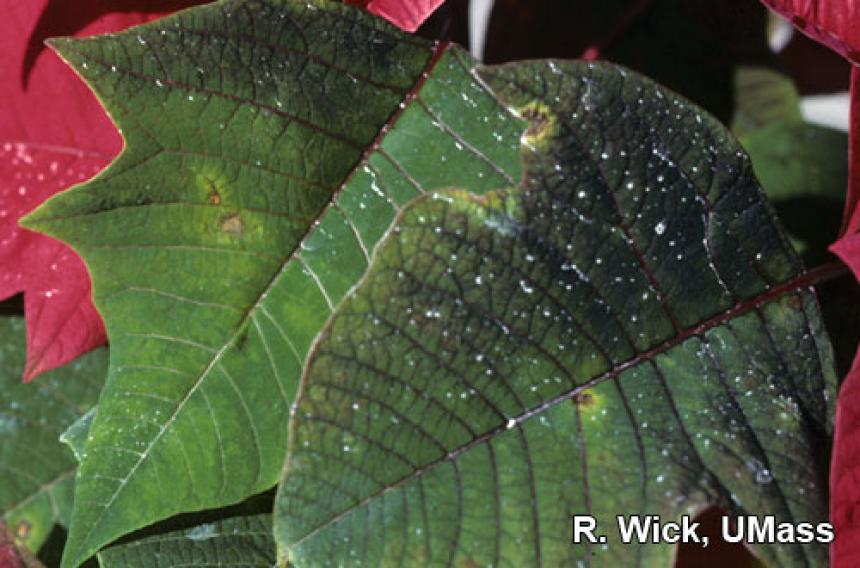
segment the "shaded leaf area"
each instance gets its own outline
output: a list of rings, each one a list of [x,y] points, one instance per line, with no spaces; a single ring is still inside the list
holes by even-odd
[[[275,561],[275,547],[271,532],[271,514],[261,514],[248,516],[238,516],[199,525],[190,528],[148,537],[128,543],[111,547],[98,554],[101,568],[174,568],[196,566],[224,567],[231,566],[254,567],[272,567]]]
[[[780,72],[765,67],[741,66],[734,71],[734,111],[731,123],[731,130],[735,136],[742,137],[772,124],[783,122],[801,122],[800,96],[794,83],[790,77]]]
[[[526,171],[521,187],[479,196],[455,189],[421,197],[401,214],[360,286],[335,312],[308,361],[290,431],[290,447],[274,515],[280,560],[298,565],[375,565],[612,566],[669,566],[675,552],[669,544],[621,545],[612,526],[616,514],[658,514],[667,520],[717,503],[734,513],[773,514],[781,521],[824,522],[827,517],[826,476],[835,378],[831,351],[807,275],[779,228],[745,154],[721,125],[683,99],[639,76],[610,65],[548,61],[478,70],[494,91],[531,120],[522,151]],[[819,544],[763,545],[757,553],[776,566],[819,566],[827,563],[827,546]],[[607,546],[570,543],[570,514],[593,514],[606,528]]]
[[[56,41],[54,45],[92,85],[123,132],[127,147],[119,159],[97,178],[48,202],[27,220],[27,225],[67,241],[85,258],[93,276],[95,301],[106,322],[111,343],[111,367],[76,483],[76,504],[64,566],[74,566],[120,535],[180,512],[213,508],[236,502],[275,485],[283,462],[288,414],[305,355],[332,309],[365,271],[372,249],[403,204],[430,189],[468,184],[479,192],[507,185],[519,176],[518,143],[521,126],[470,74],[472,63],[461,49],[416,39],[359,10],[325,0],[227,1],[202,7],[111,37]]]
[[[829,256],[827,248],[837,236],[841,225],[845,191],[848,177],[848,165],[845,159],[848,149],[848,136],[843,132],[803,122],[781,121],[757,130],[741,138],[741,142],[751,158],[755,172],[776,210],[788,236],[808,266],[815,266],[825,261]]]
[[[735,106],[733,76],[738,66],[776,67],[777,63],[767,44],[766,33],[767,10],[757,3],[744,0],[728,0],[721,2],[706,0],[594,0],[579,2],[560,0],[532,0],[528,2],[513,0],[496,0],[486,36],[485,61],[491,63],[537,58],[578,58],[586,54],[622,64],[643,73],[687,97],[714,114],[726,124],[731,120]]]
[[[25,363],[25,322],[19,317],[2,317],[0,321],[0,429],[0,509],[3,521],[30,550],[37,551],[48,536],[56,521],[67,525],[71,513],[73,480],[76,464],[71,452],[58,441],[58,436],[96,402],[107,373],[107,349],[100,349],[58,369],[49,372],[37,382],[25,385],[19,380]]]

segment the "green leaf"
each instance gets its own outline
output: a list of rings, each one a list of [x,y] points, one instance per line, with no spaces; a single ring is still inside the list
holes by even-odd
[[[807,264],[813,266],[824,261],[828,255],[827,248],[837,237],[842,221],[845,193],[848,182],[848,137],[846,133],[811,124],[791,121],[775,123],[742,137],[741,142],[751,157],[754,169],[792,242]]]
[[[58,440],[58,436],[96,402],[107,373],[107,349],[98,349],[59,369],[46,373],[31,383],[23,384],[20,379],[25,363],[25,325],[22,318],[3,316],[0,320],[0,432],[0,509],[3,521],[30,550],[38,551],[57,521],[67,525],[71,511],[73,482],[76,463],[72,455]]]
[[[734,92],[735,106],[731,129],[734,134],[740,137],[751,134],[760,129],[779,122],[801,122],[800,97],[796,87],[789,76],[766,67],[740,66],[734,71]]]
[[[201,524],[190,528],[144,538],[130,543],[111,547],[98,554],[101,568],[175,568],[196,566],[219,567],[272,567],[275,561],[275,547],[271,532],[271,514],[238,516],[214,522]]]
[[[810,285],[822,274],[806,272],[784,236],[740,146],[716,120],[651,81],[612,65],[551,62],[521,63],[478,71],[501,97],[531,119],[522,151],[526,172],[521,186],[480,196],[458,189],[420,197],[402,212],[359,287],[339,306],[310,355],[290,429],[290,447],[274,515],[280,560],[298,565],[613,566],[669,566],[675,553],[671,544],[620,544],[615,515],[657,514],[671,521],[716,503],[738,514],[775,515],[776,520],[815,523],[827,521],[827,466],[835,381],[831,350]],[[817,566],[827,564],[826,544],[760,545],[758,553],[776,566]],[[595,515],[607,545],[571,544],[571,514]]]
[[[427,190],[468,184],[478,193],[507,185],[519,177],[518,144],[521,126],[471,74],[472,62],[460,48],[416,39],[359,10],[324,0],[232,0],[185,11],[166,19],[116,35],[54,42],[54,46],[90,83],[124,134],[126,148],[116,162],[92,181],[56,197],[27,219],[27,226],[67,241],[84,257],[91,271],[96,304],[105,319],[111,346],[111,368],[76,484],[77,501],[63,566],[74,567],[119,536],[179,512],[214,508],[240,501],[277,483],[284,457],[288,415],[306,353],[333,308],[365,271],[370,253],[402,205]]]

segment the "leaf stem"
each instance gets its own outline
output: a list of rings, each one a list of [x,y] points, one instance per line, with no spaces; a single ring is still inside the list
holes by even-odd
[[[816,285],[821,284],[835,280],[850,273],[849,269],[842,261],[832,261],[807,270],[798,278],[798,283],[805,280],[810,285]]]

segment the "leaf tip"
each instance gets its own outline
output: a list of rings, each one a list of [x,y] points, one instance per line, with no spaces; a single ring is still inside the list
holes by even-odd
[[[47,47],[65,59],[70,47],[75,40],[70,37],[53,37],[45,40],[44,42]]]
[[[18,223],[20,227],[29,230],[36,232],[43,232],[43,220],[44,215],[41,213],[42,207],[40,206],[18,219]]]
[[[86,82],[84,75],[84,71],[87,66],[84,62],[84,53],[81,48],[85,46],[88,39],[82,39],[66,36],[60,36],[45,40],[45,45],[59,57],[64,62],[74,70]]]
[[[32,211],[23,216],[18,219],[18,224],[20,228],[42,234],[55,239],[64,241],[64,236],[54,222],[57,220],[56,214],[51,211],[50,203],[52,203],[57,196],[53,196],[41,204]],[[37,371],[33,376],[37,375],[42,371]]]

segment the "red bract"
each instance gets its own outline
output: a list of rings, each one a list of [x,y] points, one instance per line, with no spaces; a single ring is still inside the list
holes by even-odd
[[[836,427],[830,479],[831,499],[831,521],[834,525],[836,538],[831,548],[831,563],[834,568],[845,568],[854,567],[860,564],[860,487],[860,352],[858,352],[851,369],[840,390],[836,415]]]
[[[851,79],[851,104],[849,162],[849,183],[845,209],[845,219],[841,238],[831,248],[853,271],[860,281],[860,210],[857,205],[860,200],[860,67],[854,66],[852,70]],[[860,27],[860,19],[858,19],[857,27]]]
[[[151,2],[142,0],[110,2],[103,0],[83,3],[51,0],[0,0],[3,17],[1,43],[4,55],[0,61],[0,83],[4,88],[0,110],[0,300],[23,291],[27,326],[27,362],[23,380],[27,381],[42,372],[63,364],[106,341],[103,323],[92,303],[90,279],[80,258],[67,246],[48,237],[18,228],[18,219],[57,192],[91,177],[109,162],[121,148],[121,138],[91,92],[55,54],[44,48],[43,40],[53,35],[88,35],[120,30],[195,3],[187,0]]]
[[[10,544],[0,544],[0,568],[25,568],[14,546]]]
[[[790,21],[799,31],[836,51],[855,64],[860,63],[860,3],[856,0],[763,0],[764,4]]]
[[[860,488],[860,352],[859,350],[851,370],[841,386],[838,398],[830,479],[831,491],[831,520],[834,524],[836,537],[831,549],[831,563],[834,568],[845,568],[857,566],[860,561]],[[855,66],[852,70],[851,93],[852,100],[849,151],[849,183],[845,213],[845,223],[842,236],[831,248],[852,270],[860,281],[860,210],[857,206],[860,199],[860,70]]]
[[[856,209],[860,198],[860,99],[860,27],[860,0],[762,0],[767,6],[788,19],[798,30],[840,54],[856,67],[852,68],[851,89],[852,106],[850,131],[851,135],[850,173],[842,238],[831,248],[853,270],[860,279],[860,243],[855,242],[860,231],[860,212]]]
[[[860,4],[860,0],[762,0],[770,7],[787,18],[803,33],[840,53],[853,64],[851,82],[851,106],[849,168],[849,184],[847,193],[844,221],[841,237],[831,248],[853,271],[860,280],[860,183],[860,67]],[[836,537],[831,549],[832,567],[853,567],[860,564],[860,468],[860,351],[840,390],[837,407],[833,455],[830,478],[831,492],[831,520],[834,525]]]
[[[362,7],[372,13],[388,20],[395,25],[406,31],[413,32],[419,28],[424,21],[442,4],[445,0],[346,0],[346,3]]]

